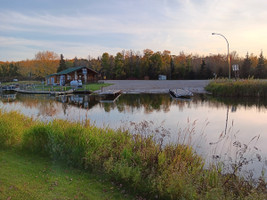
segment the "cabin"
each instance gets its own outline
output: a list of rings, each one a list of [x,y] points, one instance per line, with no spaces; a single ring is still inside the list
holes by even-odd
[[[81,66],[79,67],[75,67],[64,70],[57,73],[51,74],[45,77],[47,86],[48,85],[53,85],[55,84],[60,85],[64,85],[68,84],[73,80],[81,80],[83,84],[84,83],[97,82],[98,80],[98,73],[92,69],[87,67],[83,67]]]

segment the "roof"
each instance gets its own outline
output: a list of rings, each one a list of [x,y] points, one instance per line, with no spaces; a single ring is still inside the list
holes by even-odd
[[[51,74],[44,77],[48,78],[49,78],[49,77],[57,75],[55,72],[54,74]]]
[[[99,73],[94,70],[90,68],[82,66],[79,67],[75,67],[66,69],[57,73],[51,74],[46,76],[47,78],[55,75],[59,75],[68,74],[75,71],[79,70],[83,68],[86,68],[92,71],[93,71],[93,72],[98,74]]]

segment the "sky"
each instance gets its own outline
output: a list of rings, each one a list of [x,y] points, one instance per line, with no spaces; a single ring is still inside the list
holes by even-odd
[[[181,52],[203,56],[213,54],[227,54],[227,47],[225,39],[218,35],[212,35],[213,32],[223,34],[227,39],[230,45],[230,52],[236,51],[239,56],[245,57],[246,53],[257,55],[263,50],[263,55],[267,55],[267,0],[261,0],[136,0],[12,0],[0,0],[0,61],[17,61],[29,59],[34,59],[36,53],[43,51],[53,51],[59,55],[63,54],[66,59],[79,58],[96,58],[106,52],[113,55],[124,50],[131,50],[142,53],[144,49],[150,49],[154,52],[168,50],[175,56]]]

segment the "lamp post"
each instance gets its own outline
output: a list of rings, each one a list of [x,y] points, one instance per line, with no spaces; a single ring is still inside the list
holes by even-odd
[[[229,79],[231,79],[231,66],[229,52],[229,43],[225,36],[219,33],[212,33],[212,35],[218,35],[222,37],[226,40],[227,46],[227,56],[229,68]]]

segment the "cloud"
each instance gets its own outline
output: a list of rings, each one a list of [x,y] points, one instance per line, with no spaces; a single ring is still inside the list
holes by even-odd
[[[178,53],[181,51],[204,54],[225,52],[225,41],[221,38],[211,36],[211,32],[218,32],[224,34],[228,39],[230,43],[230,49],[235,50],[244,55],[247,51],[254,52],[259,51],[264,48],[267,44],[265,37],[267,33],[267,25],[265,20],[267,17],[267,1],[255,0],[256,1],[242,0],[231,1],[227,0],[152,0],[119,1],[112,0],[108,2],[104,1],[95,1],[91,2],[79,0],[77,4],[63,4],[57,3],[54,10],[49,9],[47,5],[42,8],[38,8],[38,4],[34,4],[34,8],[15,9],[17,5],[13,5],[14,9],[0,8],[0,37],[5,38],[11,41],[1,41],[0,47],[7,46],[6,43],[9,42],[9,48],[24,48],[35,50],[40,48],[57,49],[68,51],[70,56],[82,51],[73,47],[81,48],[86,52],[86,48],[95,47],[95,53],[103,49],[109,50],[120,49],[133,49],[141,51],[146,48],[150,48],[155,51],[167,49],[172,51],[172,53]],[[53,3],[49,0],[48,3],[52,7]],[[2,56],[6,53],[1,51]]]

